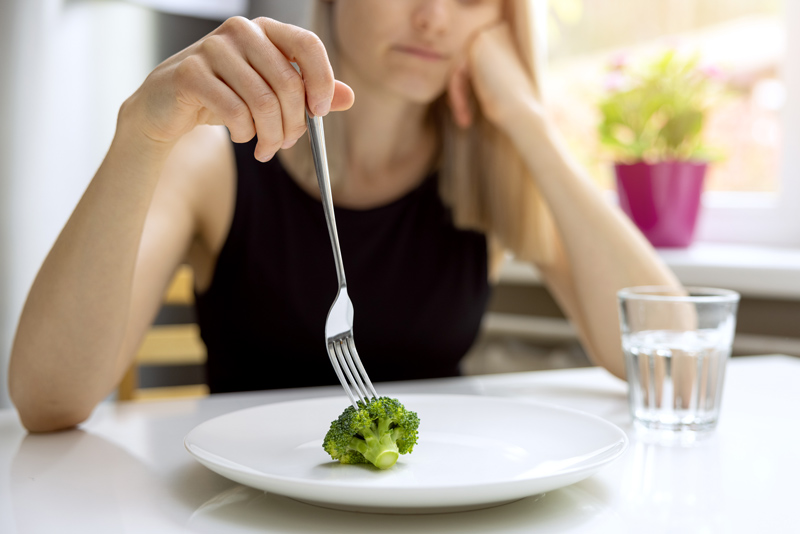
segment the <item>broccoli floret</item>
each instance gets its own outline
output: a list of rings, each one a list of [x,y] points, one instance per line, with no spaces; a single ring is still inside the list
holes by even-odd
[[[351,405],[333,422],[323,441],[323,448],[334,459],[346,464],[359,464],[370,463],[381,469],[387,469],[395,464],[400,454],[411,453],[417,441],[419,419],[416,413],[408,410],[396,399],[381,396],[366,403],[359,401],[358,411]]]

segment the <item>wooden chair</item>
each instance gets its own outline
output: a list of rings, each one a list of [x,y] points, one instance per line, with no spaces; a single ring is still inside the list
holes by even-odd
[[[156,371],[160,368],[180,366],[195,366],[204,364],[206,357],[206,348],[200,337],[198,325],[194,321],[193,273],[188,266],[182,266],[177,272],[166,293],[162,309],[144,340],[136,356],[135,361],[124,376],[118,388],[117,399],[121,401],[205,396],[209,393],[206,384],[174,385],[159,387],[140,387],[140,372],[145,365]]]

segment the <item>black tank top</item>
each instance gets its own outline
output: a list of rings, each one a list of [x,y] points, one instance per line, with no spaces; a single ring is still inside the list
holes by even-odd
[[[234,145],[238,173],[235,210],[229,234],[219,256],[210,288],[195,297],[199,326],[208,351],[207,378],[211,393],[338,384],[326,352],[324,329],[327,313],[337,293],[337,279],[322,204],[297,185],[277,159],[262,164],[253,158],[254,142]],[[365,210],[334,208],[350,296],[354,307],[354,336],[360,356],[373,382],[459,375],[459,361],[474,342],[490,293],[487,275],[487,245],[483,234],[456,229],[439,196],[435,173],[405,196],[384,206]]]

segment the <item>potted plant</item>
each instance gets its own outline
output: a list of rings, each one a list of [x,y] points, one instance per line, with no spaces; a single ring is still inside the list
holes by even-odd
[[[667,50],[639,68],[632,68],[619,58],[612,63],[607,84],[607,93],[599,105],[602,118],[599,128],[601,144],[612,151],[615,161],[615,173],[620,206],[655,247],[687,247],[693,239],[705,174],[711,157],[709,149],[703,144],[702,135],[709,103],[713,96],[715,71],[699,67],[699,55],[682,56],[675,50]]]

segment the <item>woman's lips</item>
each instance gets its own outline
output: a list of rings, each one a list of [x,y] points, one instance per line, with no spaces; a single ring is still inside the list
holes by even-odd
[[[434,50],[422,47],[400,45],[393,47],[398,51],[418,57],[418,58],[430,61],[441,61],[447,59],[445,55]]]

